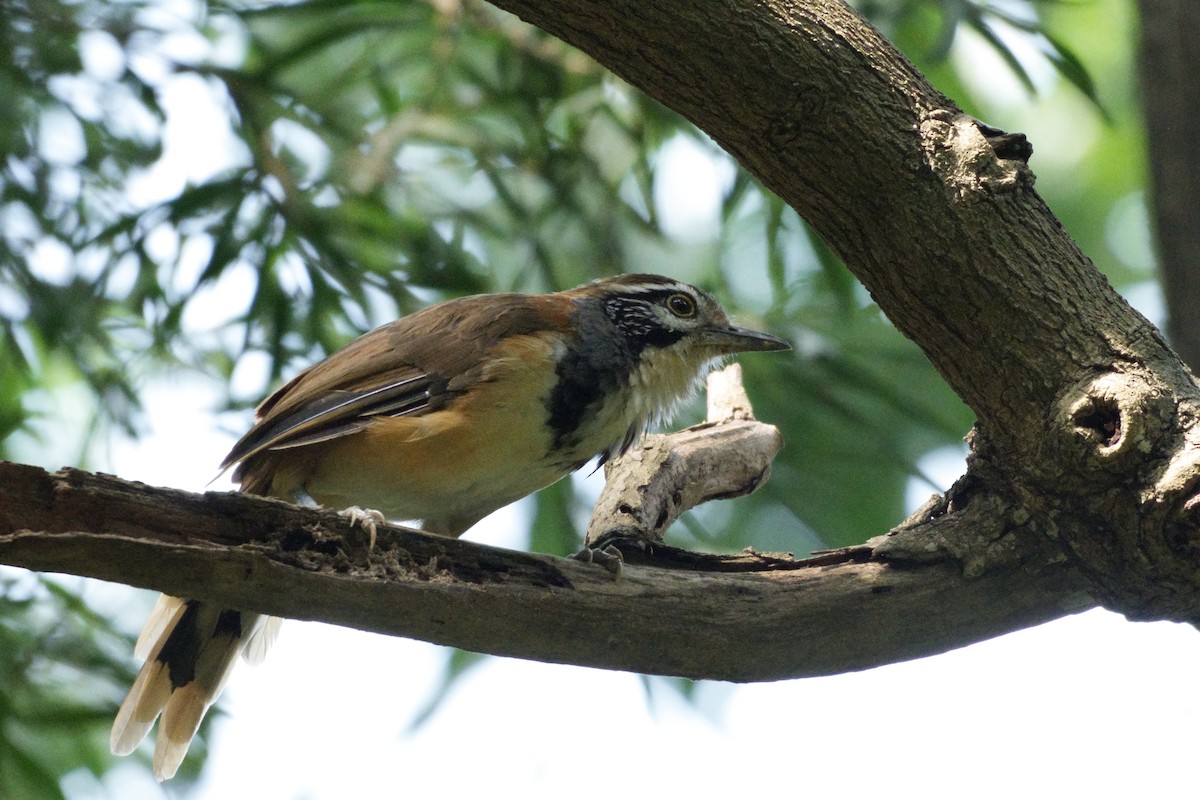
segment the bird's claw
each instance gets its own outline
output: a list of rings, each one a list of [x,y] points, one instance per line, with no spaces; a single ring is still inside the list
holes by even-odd
[[[369,547],[368,552],[373,552],[377,539],[377,526],[386,523],[386,518],[379,510],[367,509],[357,506],[352,506],[339,512],[339,515],[347,519],[351,525],[361,527],[369,535]]]
[[[616,577],[620,577],[623,569],[624,559],[619,549],[611,545],[598,549],[585,547],[571,558],[588,563],[594,563],[603,567]]]

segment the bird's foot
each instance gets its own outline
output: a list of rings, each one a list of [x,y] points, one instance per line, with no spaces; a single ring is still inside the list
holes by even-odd
[[[624,561],[621,552],[615,546],[609,545],[600,549],[585,547],[571,558],[588,563],[595,563],[605,568],[617,578],[621,577]]]
[[[367,509],[357,506],[352,506],[339,512],[339,515],[347,519],[351,524],[362,528],[369,535],[369,547],[368,552],[373,552],[377,539],[377,526],[386,523],[386,518],[379,510]]]

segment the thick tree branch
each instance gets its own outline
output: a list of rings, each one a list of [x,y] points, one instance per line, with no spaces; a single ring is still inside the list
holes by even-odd
[[[69,469],[53,475],[32,467],[0,463],[0,562],[37,570],[87,575],[247,609],[413,637],[488,653],[688,677],[748,681],[833,673],[931,654],[1092,606],[1081,576],[1061,560],[1028,545],[989,501],[969,502],[963,512],[940,512],[877,542],[799,562],[753,556],[710,557],[703,571],[627,565],[619,579],[600,567],[569,559],[515,552],[388,526],[380,531],[378,549],[367,555],[366,535],[338,515],[233,493],[196,494],[155,488]],[[993,556],[969,578],[952,545],[969,534],[993,542]]]
[[[1199,536],[1192,515],[1200,469],[1192,455],[1200,396],[1190,374],[1152,326],[1113,291],[1035,193],[1024,150],[992,144],[1008,141],[981,127],[928,84],[909,62],[840,0],[734,0],[641,2],[637,0],[492,0],[496,4],[580,47],[622,77],[695,122],[797,211],[845,261],[890,319],[922,348],[942,375],[977,414],[976,464],[994,477],[991,485],[1032,520],[1026,534],[1051,541],[1093,579],[1104,603],[1136,617],[1200,620]],[[1136,421],[1142,434],[1132,444],[1120,437],[1126,421]]]

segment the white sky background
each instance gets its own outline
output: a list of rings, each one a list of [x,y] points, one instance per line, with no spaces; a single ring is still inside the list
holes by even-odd
[[[919,794],[925,798],[1096,797],[1178,797],[1194,795],[1193,730],[1200,711],[1195,669],[1200,660],[1200,635],[1187,625],[1128,623],[1116,615],[1095,611],[928,659],[848,675],[747,686],[704,684],[695,707],[663,692],[650,705],[638,676],[492,658],[461,681],[433,718],[413,735],[405,729],[439,679],[446,652],[431,645],[310,623],[289,622],[263,666],[239,666],[230,683],[203,782],[193,797],[328,800],[401,796],[610,797],[615,794],[709,797],[788,795],[828,798]],[[201,491],[234,439],[216,426],[217,394],[198,380],[163,379],[145,393],[150,429],[142,442],[113,442],[110,469],[125,478]],[[166,194],[221,167],[232,144],[199,80],[165,78],[163,99],[170,113],[166,160],[137,192]],[[663,209],[681,228],[712,217],[717,173],[695,150],[676,149],[663,167],[676,185]],[[106,784],[114,796],[134,800],[162,797],[162,790],[139,769],[119,769]],[[519,507],[477,527],[468,538],[512,546],[524,512]],[[956,453],[927,463],[927,470],[948,484],[960,471]],[[127,594],[97,586],[91,593],[99,602],[130,606]],[[1155,290],[1147,290],[1144,312],[1159,320]],[[127,608],[132,628],[153,600],[144,592],[144,608]],[[1024,127],[1040,147],[1043,133],[1030,123]],[[87,794],[86,780],[72,786]]]

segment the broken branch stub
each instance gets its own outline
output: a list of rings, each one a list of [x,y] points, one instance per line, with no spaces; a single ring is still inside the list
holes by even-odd
[[[639,549],[646,553],[663,545],[663,533],[683,512],[710,500],[737,497],[751,493],[769,477],[771,462],[784,443],[777,428],[754,420],[751,406],[742,384],[740,365],[733,364],[708,376],[708,420],[679,432],[646,436],[640,444],[605,465],[606,484],[594,510],[584,545],[599,549],[612,544],[621,550]]]

